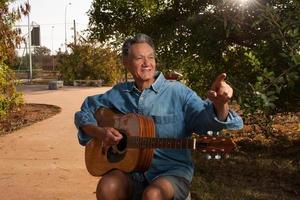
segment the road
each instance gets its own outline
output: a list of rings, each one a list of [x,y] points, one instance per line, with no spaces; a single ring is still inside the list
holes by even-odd
[[[10,134],[0,137],[0,199],[7,200],[37,200],[41,199],[46,200],[89,200],[96,199],[95,192],[98,178],[90,175],[85,168],[84,159],[84,147],[79,145],[76,134],[76,129],[73,122],[74,118],[74,113],[79,109],[82,102],[86,96],[104,92],[110,88],[106,87],[67,87],[57,90],[48,90],[46,86],[27,86],[21,89],[23,90],[26,103],[40,103],[56,105],[62,108],[62,112],[50,118],[21,129]]]

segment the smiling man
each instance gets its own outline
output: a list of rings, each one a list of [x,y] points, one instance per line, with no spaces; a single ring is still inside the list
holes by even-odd
[[[150,117],[155,121],[156,138],[190,138],[193,133],[202,134],[208,131],[218,131],[222,129],[238,129],[243,127],[243,120],[234,112],[229,109],[228,103],[233,93],[232,88],[225,82],[226,74],[220,74],[213,83],[211,89],[208,93],[209,100],[203,101],[194,91],[177,81],[166,80],[164,76],[161,72],[156,71],[155,48],[152,39],[148,36],[144,34],[138,34],[132,38],[127,39],[124,43],[122,48],[123,62],[124,66],[133,76],[135,82],[129,82],[118,84],[106,93],[89,97],[84,102],[80,111],[75,114],[75,123],[78,130],[78,137],[80,144],[84,145],[94,137],[99,138],[102,142],[102,144],[106,149],[119,143],[123,136],[119,131],[112,127],[99,127],[94,116],[97,109],[102,108],[109,108],[124,114],[131,113],[136,113]],[[187,149],[155,149],[153,158],[149,169],[144,172],[138,172],[126,173],[118,169],[112,170],[103,175],[99,182],[96,193],[97,199],[106,200],[122,199],[165,200],[184,200],[188,195],[194,171],[194,166],[192,162],[191,151]]]
[[[132,45],[130,49],[127,50],[129,50],[128,55],[123,55],[123,63],[125,67],[132,75],[135,81],[137,87],[141,92],[145,89],[150,87],[155,80],[155,72],[156,68],[155,53],[153,47],[151,46],[147,43],[137,43],[133,45]]]

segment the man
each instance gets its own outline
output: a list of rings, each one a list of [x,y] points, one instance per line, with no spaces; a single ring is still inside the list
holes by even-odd
[[[117,144],[122,139],[122,135],[115,129],[111,127],[98,127],[95,119],[93,115],[98,108],[102,107],[111,108],[122,113],[136,113],[152,117],[155,123],[156,137],[167,138],[185,138],[189,137],[194,133],[200,134],[209,131],[218,131],[225,128],[230,129],[237,129],[242,128],[243,124],[242,119],[235,113],[229,110],[228,102],[232,96],[233,90],[225,81],[226,74],[219,75],[212,85],[211,91],[208,92],[209,101],[204,101],[199,97],[189,88],[177,81],[172,81],[166,80],[162,73],[156,71],[155,49],[151,38],[144,34],[137,34],[136,36],[125,41],[122,49],[123,61],[124,66],[133,76],[134,82],[121,83],[115,86],[110,90],[104,94],[88,97],[83,104],[80,111],[75,114],[75,123],[78,129],[78,136],[80,144],[85,145],[92,137],[96,137],[102,140],[105,147],[109,147]],[[155,149],[153,159],[150,168],[145,172],[125,173],[119,170],[113,170],[105,174],[100,180],[98,185],[96,194],[98,199],[104,200],[123,199],[132,199],[155,200],[162,199],[167,200],[172,199],[183,200],[188,196],[194,170],[190,150]]]

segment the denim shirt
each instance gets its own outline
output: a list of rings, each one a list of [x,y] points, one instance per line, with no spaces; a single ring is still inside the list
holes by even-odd
[[[83,103],[80,111],[75,114],[75,124],[78,129],[78,137],[80,145],[84,145],[92,138],[84,133],[80,127],[87,124],[92,124],[97,125],[94,115],[95,111],[101,107],[112,108],[122,113],[136,113],[151,117],[155,123],[156,137],[167,138],[188,138],[194,133],[201,134],[205,134],[209,131],[218,131],[222,129],[239,129],[243,127],[243,121],[235,112],[230,111],[226,121],[219,121],[215,114],[212,102],[202,100],[194,91],[177,81],[166,80],[162,73],[158,72],[155,82],[150,87],[141,92],[136,88],[133,82],[122,83],[114,86],[112,89],[103,94],[87,97]],[[147,180],[152,180],[159,176],[166,175],[174,175],[182,177],[191,182],[194,171],[194,167],[191,155],[191,151],[187,149],[182,150],[172,149],[155,149],[154,154],[150,168],[145,173]]]

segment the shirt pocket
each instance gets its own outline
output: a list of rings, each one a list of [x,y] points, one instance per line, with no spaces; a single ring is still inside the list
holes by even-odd
[[[152,115],[152,117],[155,123],[158,124],[164,124],[175,123],[176,121],[176,115],[174,114],[169,114],[165,115]]]
[[[167,114],[163,115],[152,115],[152,117],[155,123],[156,131],[156,135],[157,137],[166,138],[174,138],[183,137],[181,136],[183,132],[182,129],[182,124],[179,117],[177,115],[173,114]]]

